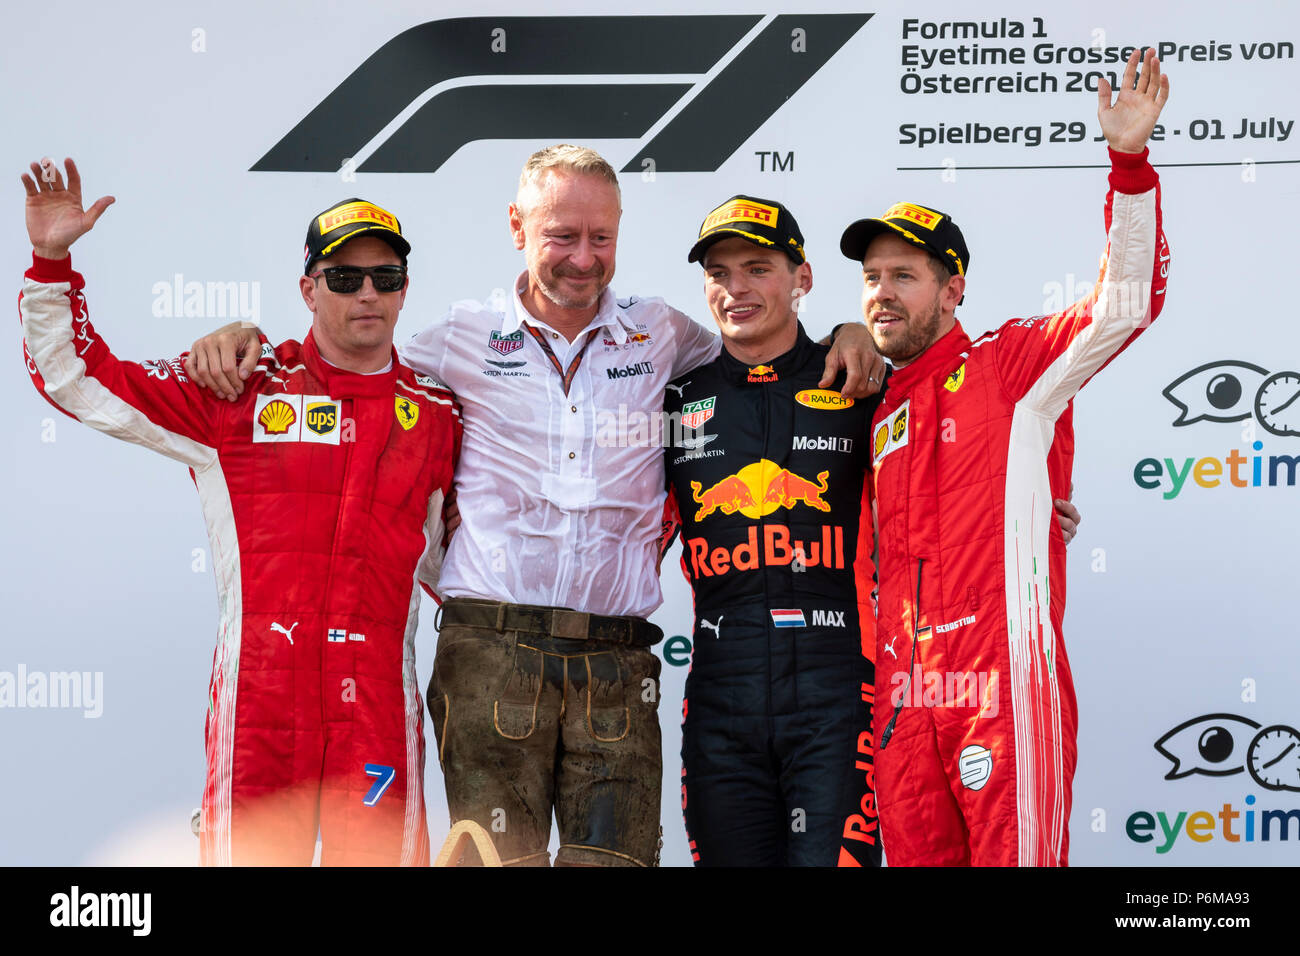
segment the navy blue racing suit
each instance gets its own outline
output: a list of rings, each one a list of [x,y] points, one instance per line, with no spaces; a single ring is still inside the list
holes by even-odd
[[[683,809],[693,858],[697,865],[879,865],[881,853],[875,806],[871,721],[874,696],[874,637],[869,428],[878,397],[855,401],[818,387],[828,349],[811,341],[800,326],[795,348],[770,362],[754,367],[738,361],[724,349],[717,359],[677,379],[666,391],[665,408],[672,430],[665,463],[669,495],[665,549],[680,525],[683,567],[694,593],[693,652],[683,708]]]

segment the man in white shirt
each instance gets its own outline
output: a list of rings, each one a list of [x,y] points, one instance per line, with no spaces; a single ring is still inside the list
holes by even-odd
[[[718,355],[717,336],[659,299],[616,299],[611,289],[621,206],[616,172],[596,152],[562,144],[530,156],[509,214],[514,243],[528,261],[505,312],[474,302],[460,302],[398,351],[404,362],[448,385],[463,404],[465,433],[455,482],[461,522],[450,542],[438,589],[443,598],[437,656],[428,695],[453,820],[471,818],[488,830],[506,864],[547,866],[551,810],[560,824],[559,865],[653,865],[657,857],[662,766],[657,708],[659,660],[649,649],[663,634],[645,619],[662,603],[656,563],[665,494],[660,423],[665,384]],[[828,359],[825,385],[847,364],[846,393],[876,391],[883,369],[862,326],[853,325]],[[195,343],[193,375],[221,393],[237,394],[236,328]]]

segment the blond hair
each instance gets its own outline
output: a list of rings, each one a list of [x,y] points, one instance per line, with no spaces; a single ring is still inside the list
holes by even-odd
[[[598,176],[613,186],[621,204],[621,192],[616,171],[601,155],[589,148],[564,143],[550,146],[533,153],[525,163],[521,172],[515,205],[521,215],[526,214],[525,193],[532,187],[539,187],[544,176],[552,170]]]

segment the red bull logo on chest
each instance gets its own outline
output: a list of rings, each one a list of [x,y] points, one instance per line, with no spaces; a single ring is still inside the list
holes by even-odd
[[[691,481],[692,498],[699,507],[694,520],[698,522],[719,510],[726,516],[738,512],[749,518],[761,518],[781,508],[790,509],[801,503],[820,511],[829,512],[831,507],[824,497],[828,490],[828,470],[818,473],[815,481],[811,481],[766,459],[762,459],[704,489],[701,482]]]

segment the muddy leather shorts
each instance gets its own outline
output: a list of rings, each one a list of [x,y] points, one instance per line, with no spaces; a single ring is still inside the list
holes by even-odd
[[[660,659],[647,646],[662,636],[659,629],[639,619],[598,617],[565,610],[449,598],[440,611],[440,632],[427,701],[437,740],[452,822],[471,818],[489,833],[504,864],[548,866],[552,808],[561,831],[557,865],[650,866],[658,862],[662,757],[658,715]]]

